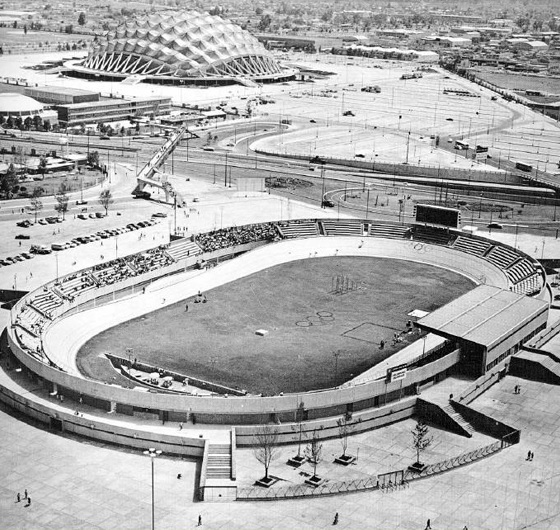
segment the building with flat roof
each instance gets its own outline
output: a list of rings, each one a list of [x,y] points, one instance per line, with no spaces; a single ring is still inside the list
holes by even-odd
[[[160,97],[145,97],[128,100],[106,100],[95,102],[90,102],[56,106],[59,121],[66,126],[72,126],[81,124],[111,122],[133,118],[147,116],[165,115],[169,114],[171,107],[171,99]]]
[[[462,355],[462,362],[473,375],[480,375],[485,373],[507,357],[519,351],[524,343],[546,327],[549,305],[547,301],[521,295],[489,285],[482,285],[477,288],[456,299],[419,320],[416,324],[419,328],[450,339],[455,339],[461,347]]]
[[[97,92],[67,87],[62,87],[47,86],[43,87],[30,87],[25,89],[25,95],[46,104],[57,105],[82,103],[89,102],[95,102],[100,100],[100,94]]]

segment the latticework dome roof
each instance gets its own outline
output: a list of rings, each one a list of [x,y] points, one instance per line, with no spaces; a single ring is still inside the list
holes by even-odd
[[[124,23],[108,33],[103,40],[92,50],[82,66],[87,69],[128,75],[169,76],[180,78],[229,77],[240,77],[255,78],[279,74],[281,70],[280,66],[257,39],[238,26],[217,16],[191,11],[178,13],[162,13]]]

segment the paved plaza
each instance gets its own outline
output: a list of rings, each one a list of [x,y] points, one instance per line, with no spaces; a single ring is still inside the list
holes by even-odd
[[[156,529],[195,528],[200,513],[205,529],[310,529],[331,527],[335,512],[339,513],[339,526],[343,528],[394,529],[424,529],[428,517],[434,529],[520,529],[524,528],[557,529],[560,524],[560,454],[556,448],[560,439],[560,391],[558,387],[519,379],[508,376],[473,403],[474,407],[522,430],[521,442],[481,461],[434,477],[411,483],[408,488],[386,493],[378,491],[319,498],[268,502],[202,503],[193,501],[199,465],[196,461],[162,456],[155,460],[155,489]],[[0,408],[0,463],[3,479],[0,483],[0,529],[70,529],[151,528],[151,472],[149,459],[141,454],[55,434],[16,418],[4,408]],[[349,440],[349,453],[356,453],[359,447],[359,462],[348,473],[375,473],[389,467],[405,465],[412,457],[411,450],[403,450],[413,420],[353,437]],[[478,433],[472,440],[434,429],[435,446],[427,461],[441,451],[458,454],[489,440]],[[240,482],[249,482],[263,473],[250,450],[240,450],[238,456]],[[282,456],[273,467],[273,474],[290,479],[296,475],[282,463],[282,458],[298,449],[292,446],[282,448]],[[333,440],[325,443],[325,461],[340,450],[339,441]],[[31,507],[16,502],[16,494],[26,488],[32,499]],[[328,463],[322,468],[326,475],[331,474],[333,464]],[[529,449],[535,453],[534,461],[525,461]],[[515,384],[521,385],[521,394],[513,394]]]

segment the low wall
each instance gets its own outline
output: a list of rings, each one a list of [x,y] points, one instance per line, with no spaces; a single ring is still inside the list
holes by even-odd
[[[143,450],[147,447],[155,447],[168,453],[199,458],[202,456],[205,440],[150,431],[149,427],[135,428],[135,426],[117,425],[109,420],[105,422],[99,421],[99,417],[91,417],[87,414],[79,415],[62,409],[56,410],[48,404],[42,404],[30,394],[25,398],[7,388],[0,386],[0,400],[14,410],[63,432],[69,432],[84,437]]]

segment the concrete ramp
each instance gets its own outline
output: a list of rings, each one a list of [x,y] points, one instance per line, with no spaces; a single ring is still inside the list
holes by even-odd
[[[544,382],[546,383],[560,385],[560,363],[557,359],[550,356],[543,352],[522,350],[512,357],[510,367],[510,373],[518,377]]]

